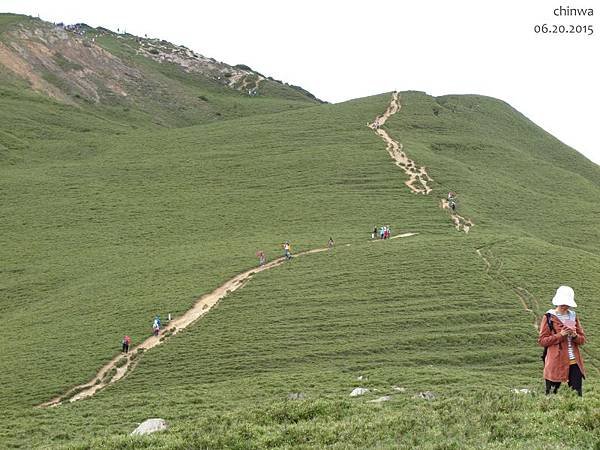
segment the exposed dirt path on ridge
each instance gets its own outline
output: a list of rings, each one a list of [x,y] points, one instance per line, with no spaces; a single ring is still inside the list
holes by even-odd
[[[425,167],[418,167],[413,160],[409,159],[403,149],[403,145],[397,141],[393,140],[385,130],[381,128],[390,116],[397,113],[401,108],[399,92],[393,92],[391,101],[386,111],[381,116],[377,116],[373,122],[367,125],[383,139],[387,146],[387,150],[390,156],[395,162],[396,165],[402,169],[410,177],[405,183],[412,192],[424,194],[429,194],[432,190],[427,183],[433,181],[427,172]]]
[[[397,91],[394,91],[389,105],[385,112],[381,116],[377,116],[373,122],[366,125],[373,130],[383,139],[386,144],[386,148],[391,158],[395,161],[395,165],[401,168],[410,177],[405,183],[409,189],[415,193],[420,193],[425,195],[429,194],[432,190],[428,183],[435,181],[429,175],[424,166],[418,167],[414,161],[409,158],[403,150],[403,145],[397,141],[391,138],[387,131],[381,128],[390,116],[399,112],[401,108],[400,95]],[[469,219],[467,219],[451,211],[451,218],[456,230],[468,233],[475,224]],[[450,210],[447,200],[441,199],[440,208]]]
[[[142,353],[161,344],[169,338],[193,323],[205,314],[223,298],[227,295],[244,286],[255,274],[281,265],[286,262],[286,257],[280,257],[264,265],[249,269],[235,276],[211,292],[200,297],[188,311],[178,318],[170,321],[161,332],[160,336],[151,336],[138,345],[131,348],[127,355],[121,353],[116,356],[99,370],[94,378],[87,383],[73,387],[65,393],[37,406],[39,407],[55,407],[66,401],[72,402],[92,396],[101,389],[120,380],[134,369],[138,362]],[[328,248],[318,248],[294,254],[294,257],[329,251]],[[419,234],[417,233],[404,233],[391,238],[403,238]]]
[[[448,200],[444,199],[440,199],[440,208],[450,211],[451,218],[455,226],[458,231],[463,231],[467,234],[473,226],[473,222],[469,219],[467,219],[460,215],[455,213],[456,212],[451,212],[451,209]]]
[[[255,274],[281,265],[286,261],[285,257],[281,257],[261,266],[255,267],[235,276],[211,292],[200,297],[189,310],[179,317],[169,322],[159,336],[151,336],[138,345],[132,348],[127,355],[119,354],[99,370],[94,378],[87,383],[74,387],[62,395],[56,397],[38,406],[45,407],[57,406],[66,401],[73,402],[93,395],[103,388],[120,380],[135,367],[142,352],[146,351],[163,343],[170,337],[189,326],[205,314],[225,296],[244,286]],[[298,253],[294,257],[327,251],[327,248],[319,248]]]

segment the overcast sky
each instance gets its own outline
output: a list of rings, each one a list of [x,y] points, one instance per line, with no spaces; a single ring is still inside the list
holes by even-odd
[[[506,101],[561,140],[600,165],[600,19],[600,4],[594,0],[486,0],[382,0],[377,2],[325,0],[190,1],[112,0],[95,1],[43,0],[0,0],[0,12],[26,13],[49,21],[71,23],[80,22],[168,40],[188,47],[201,54],[232,64],[243,63],[268,76],[302,86],[324,101],[337,102],[394,90],[421,90],[433,95],[477,93],[496,97]],[[536,25],[593,25],[595,34],[535,34]],[[559,7],[596,8],[593,16],[555,16],[552,11]]]

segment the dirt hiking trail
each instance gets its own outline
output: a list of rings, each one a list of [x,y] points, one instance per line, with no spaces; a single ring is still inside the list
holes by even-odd
[[[403,150],[402,144],[392,139],[386,131],[382,127],[390,116],[397,113],[401,108],[399,92],[393,92],[390,104],[385,112],[381,116],[377,116],[373,122],[367,125],[372,129],[382,138],[387,145],[387,150],[396,165],[402,169],[410,178],[404,183],[415,193],[429,194],[432,189],[428,186],[428,182],[434,181],[428,175],[425,167],[417,167],[414,161],[408,158],[406,154]]]
[[[131,348],[127,355],[120,353],[100,369],[94,378],[87,383],[74,387],[62,395],[56,397],[38,407],[48,407],[57,406],[66,401],[72,402],[89,397],[105,387],[118,381],[134,368],[138,361],[141,353],[163,343],[169,338],[193,323],[205,314],[224,297],[242,287],[257,273],[282,265],[287,260],[284,256],[260,266],[252,268],[235,276],[211,292],[200,297],[189,310],[179,317],[169,322],[158,336],[151,336],[138,345]],[[319,248],[294,254],[295,257],[328,251],[329,248]]]
[[[249,269],[235,276],[211,292],[200,297],[191,308],[180,317],[170,321],[158,336],[151,336],[138,345],[131,348],[128,354],[121,353],[116,356],[99,370],[94,378],[87,383],[73,387],[65,393],[37,406],[39,407],[52,407],[61,405],[65,401],[72,402],[92,396],[97,392],[105,387],[118,381],[134,369],[138,362],[142,353],[161,344],[171,337],[195,322],[205,314],[223,298],[229,294],[243,287],[255,274],[281,265],[286,262],[286,257],[281,257],[263,265]],[[296,253],[294,257],[329,251],[329,248],[319,248]],[[390,239],[409,237],[419,233],[403,233]],[[345,244],[346,248],[352,244]]]
[[[470,219],[467,219],[460,215],[454,212],[450,212],[451,218],[455,226],[458,231],[463,231],[467,234],[474,225]],[[445,199],[440,199],[440,208],[445,209],[452,211],[449,204],[449,201]]]
[[[39,405],[39,407],[50,407],[57,406],[66,401],[72,402],[92,396],[103,388],[120,380],[136,366],[143,352],[159,345],[193,323],[205,314],[228,294],[244,286],[255,274],[281,265],[287,260],[284,256],[263,265],[249,269],[235,276],[211,292],[200,297],[190,309],[181,316],[169,322],[158,336],[151,336],[138,345],[131,348],[128,354],[119,354],[101,368],[93,378],[87,383],[73,387],[65,393]],[[399,92],[393,92],[390,104],[382,116],[377,116],[375,120],[367,126],[375,131],[386,143],[388,152],[398,167],[402,168],[410,178],[405,183],[413,192],[428,195],[433,189],[427,184],[434,180],[428,175],[425,167],[419,167],[404,153],[402,145],[391,138],[387,132],[381,128],[390,116],[398,112],[401,108]],[[450,214],[457,229],[467,233],[474,224],[470,221],[456,214]],[[298,253],[295,257],[321,252],[327,252],[329,248],[319,248]],[[391,239],[402,238],[416,235],[419,233],[405,233],[389,238]],[[256,87],[263,80],[257,79]],[[445,208],[449,208],[446,200]]]
[[[409,158],[403,150],[403,145],[391,138],[387,131],[381,128],[386,122],[388,118],[400,111],[401,107],[400,98],[400,94],[394,90],[389,106],[382,115],[376,117],[372,123],[366,125],[373,130],[383,139],[386,144],[386,148],[391,158],[395,161],[395,165],[399,167],[408,175],[409,179],[405,183],[409,189],[415,193],[420,193],[425,195],[429,194],[433,189],[428,184],[434,181],[429,175],[424,166],[418,167],[414,161]],[[474,225],[473,221],[465,218],[451,211],[451,219],[456,229],[468,233]],[[440,208],[450,210],[447,200],[441,199]]]
[[[407,232],[409,233],[405,233],[389,237],[388,239],[381,239],[377,238],[368,240],[371,242],[384,242],[387,240],[409,237],[414,236],[419,234],[420,233],[411,232]]]

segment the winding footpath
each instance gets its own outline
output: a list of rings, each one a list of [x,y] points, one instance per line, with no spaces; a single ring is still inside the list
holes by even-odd
[[[227,295],[243,287],[255,274],[281,265],[286,261],[284,256],[263,265],[250,269],[235,276],[211,292],[199,298],[190,310],[169,323],[159,336],[151,336],[137,346],[133,347],[127,355],[119,354],[99,370],[92,380],[84,384],[76,386],[65,393],[42,404],[38,407],[48,407],[57,406],[66,401],[72,402],[89,397],[105,387],[120,380],[136,366],[142,352],[146,351],[161,344],[202,317],[223,298]],[[294,254],[295,257],[328,251],[328,248],[320,248]]]
[[[382,115],[376,117],[372,123],[368,123],[367,126],[377,133],[378,136],[383,139],[386,144],[386,148],[390,156],[394,161],[396,166],[400,167],[408,176],[409,178],[405,183],[412,192],[427,195],[433,190],[428,184],[434,181],[427,172],[426,167],[422,166],[418,167],[414,161],[410,159],[404,151],[401,143],[393,139],[382,127],[386,122],[388,118],[400,111],[401,107],[400,98],[400,94],[394,90],[389,106]],[[473,221],[465,218],[454,212],[450,212],[452,222],[457,230],[468,233],[474,225]],[[440,203],[441,208],[451,211],[447,200],[442,199]]]
[[[143,352],[156,347],[192,324],[204,315],[224,297],[244,286],[255,274],[282,265],[286,260],[284,256],[263,265],[247,270],[233,277],[211,292],[199,298],[190,309],[181,316],[169,322],[168,326],[157,336],[151,336],[138,345],[130,349],[129,354],[119,354],[102,367],[89,382],[73,387],[65,393],[38,406],[49,407],[57,406],[67,401],[72,402],[92,396],[102,389],[122,379],[135,368]],[[428,174],[424,166],[419,167],[404,153],[402,144],[394,140],[390,136],[382,127],[390,116],[397,113],[401,108],[399,93],[394,92],[390,104],[385,112],[367,126],[373,130],[384,140],[388,152],[397,166],[404,170],[410,179],[404,183],[412,192],[428,195],[432,190],[429,183],[434,181]],[[470,221],[456,214],[451,214],[457,230],[467,233],[474,224]],[[328,251],[328,248],[319,248],[297,253],[295,257]],[[392,237],[392,239],[413,236],[419,233],[407,233]],[[478,254],[483,257],[489,271],[490,265],[478,249]],[[256,89],[261,81],[260,77],[256,82]],[[244,88],[247,88],[247,80],[244,80]],[[446,201],[445,208],[449,208]]]
[[[127,355],[121,353],[105,364],[89,382],[73,387],[65,393],[39,405],[37,405],[41,408],[58,406],[67,401],[72,402],[92,396],[102,389],[120,380],[133,370],[144,352],[163,343],[171,337],[192,324],[203,316],[222,299],[229,294],[241,288],[256,274],[269,269],[280,266],[286,262],[286,257],[281,257],[263,265],[249,269],[233,277],[211,292],[200,297],[191,308],[180,317],[173,320],[161,332],[159,336],[151,336],[137,346],[131,348]],[[294,258],[306,255],[329,251],[329,248],[318,248],[294,254]],[[404,233],[393,238],[403,238],[416,235],[419,233]],[[346,248],[352,244],[345,244]]]
[[[460,215],[454,212],[452,212],[449,203],[447,199],[440,199],[440,208],[448,210],[450,213],[451,219],[455,226],[458,231],[463,231],[467,234],[474,225],[470,219],[467,219]]]
[[[367,125],[372,129],[383,139],[387,146],[387,150],[390,156],[395,162],[395,164],[403,170],[410,177],[405,183],[412,192],[424,194],[428,194],[433,190],[429,187],[428,183],[433,181],[427,172],[425,167],[418,167],[413,160],[409,159],[403,149],[403,145],[397,141],[393,140],[385,130],[381,128],[385,123],[389,117],[397,113],[401,108],[399,92],[393,92],[390,104],[385,112],[381,116],[377,116],[373,122]]]

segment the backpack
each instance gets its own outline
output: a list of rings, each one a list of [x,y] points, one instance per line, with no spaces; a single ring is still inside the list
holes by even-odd
[[[548,326],[552,334],[553,332],[554,334],[554,327],[551,319],[551,315],[550,313],[546,313],[545,315],[547,323]],[[545,362],[545,360],[547,353],[548,348],[546,347],[545,346],[543,352],[541,356],[541,360]]]

